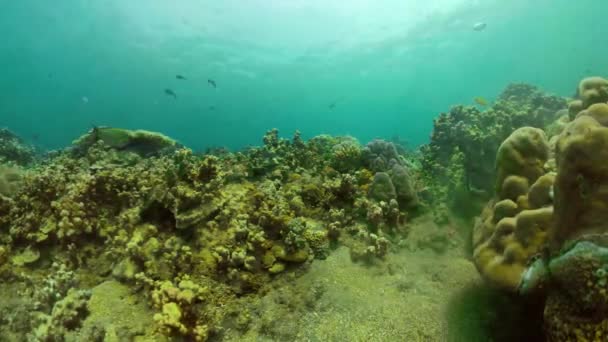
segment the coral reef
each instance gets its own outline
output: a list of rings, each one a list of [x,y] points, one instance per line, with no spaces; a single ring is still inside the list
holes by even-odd
[[[60,339],[67,335],[86,339],[131,334],[107,329],[87,321],[89,290],[109,281],[118,281],[136,291],[154,310],[154,335],[202,341],[223,334],[223,325],[241,297],[262,292],[273,281],[303,273],[314,260],[326,258],[334,247],[341,245],[350,248],[353,258],[368,263],[385,259],[393,242],[406,237],[408,212],[417,205],[417,192],[404,156],[395,155],[383,166],[394,193],[390,198],[373,198],[374,174],[366,168],[363,150],[353,138],[321,136],[303,142],[298,131],[291,140],[280,138],[277,130],[267,131],[262,146],[235,153],[197,155],[166,137],[155,133],[98,127],[76,140],[72,149],[57,153],[20,175],[17,186],[9,188],[0,199],[0,268],[14,284],[21,284],[18,274],[35,272],[36,277],[26,279],[36,285],[31,289],[33,302],[23,306],[24,310],[35,310],[41,318],[31,318],[24,326],[10,325],[14,334],[34,331],[37,338]]]
[[[367,144],[362,151],[362,156],[368,169],[369,169],[375,172],[380,172],[388,170],[392,167],[393,164],[398,164],[402,163],[402,156],[400,156],[394,143],[379,139],[375,139]]]
[[[15,195],[21,184],[22,177],[24,172],[22,168],[17,166],[9,165],[4,165],[0,164],[0,196],[11,197]]]
[[[5,163],[10,162],[19,165],[27,165],[35,161],[36,153],[35,149],[24,141],[14,133],[5,128],[0,128],[0,163]]]
[[[546,296],[546,303],[544,311],[545,329],[550,341],[577,340],[604,340],[608,333],[606,329],[608,310],[606,272],[608,268],[608,191],[608,170],[605,161],[608,156],[608,130],[606,119],[606,80],[591,77],[582,81],[579,87],[581,102],[570,106],[569,110],[580,110],[562,130],[547,140],[543,131],[533,128],[523,128],[516,131],[502,144],[498,152],[496,197],[489,202],[475,226],[473,240],[475,248],[474,261],[480,273],[494,284],[511,291],[526,295]]]
[[[524,84],[511,84],[502,93],[494,104],[486,110],[482,111],[474,107],[456,106],[446,113],[441,113],[435,121],[430,143],[422,147],[422,167],[425,181],[435,203],[445,203],[450,207],[456,208],[459,213],[473,216],[475,212],[467,213],[474,199],[488,200],[492,196],[496,177],[494,170],[495,154],[501,143],[517,128],[528,126],[542,129],[554,121],[556,112],[566,107],[566,101],[559,97],[545,94],[535,87]],[[463,207],[462,202],[469,205]]]
[[[362,152],[364,163],[369,170],[376,172],[374,179],[370,188],[369,196],[372,200],[389,202],[392,199],[396,199],[402,209],[415,209],[419,203],[417,192],[413,184],[413,176],[408,169],[408,160],[402,155],[398,153],[398,149],[394,143],[378,139],[376,139],[367,144]]]
[[[87,304],[90,294],[88,291],[79,291],[72,289],[68,293],[64,298],[56,302],[52,309],[50,315],[43,315],[36,318],[41,322],[31,334],[35,341],[51,341],[62,340],[70,331],[74,331],[80,327],[82,322],[88,313]]]
[[[496,199],[489,202],[475,228],[473,238],[474,253],[473,258],[479,270],[488,280],[501,287],[516,290],[529,259],[540,251],[553,214],[552,203],[549,194],[553,178],[551,174],[541,177],[544,172],[543,167],[547,160],[549,147],[544,132],[538,128],[524,127],[517,130],[502,143],[497,154],[497,174]]]
[[[579,84],[577,91],[577,95],[580,99],[583,108],[587,108],[593,104],[600,103],[604,103],[608,102],[608,80],[601,77],[589,77],[582,80]]]
[[[372,185],[370,186],[370,190],[369,194],[370,198],[379,201],[389,201],[397,197],[396,189],[391,180],[391,178],[388,173],[384,172],[378,172],[374,175],[374,179]]]

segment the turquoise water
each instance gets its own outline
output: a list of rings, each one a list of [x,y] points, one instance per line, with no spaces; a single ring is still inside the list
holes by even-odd
[[[561,95],[573,95],[572,85],[587,74],[606,74],[607,37],[604,22],[608,4],[605,0],[467,1],[411,1],[385,0],[277,1],[114,0],[102,1],[68,0],[57,1],[23,0],[4,2],[0,14],[2,80],[0,84],[0,124],[48,148],[63,147],[94,124],[161,131],[198,150],[215,145],[236,148],[259,143],[266,129],[277,127],[284,136],[299,128],[306,138],[323,133],[353,135],[362,141],[397,135],[414,145],[427,142],[435,115],[457,103],[472,103],[472,97],[482,96],[492,100],[509,82],[528,82]],[[471,26],[480,21],[488,23],[485,31],[475,32]],[[163,93],[167,87],[177,93],[177,100]],[[208,85],[207,79],[217,81],[217,89]],[[175,79],[176,74],[184,75],[188,80]]]

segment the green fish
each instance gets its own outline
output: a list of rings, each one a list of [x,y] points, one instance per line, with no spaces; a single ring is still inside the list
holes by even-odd
[[[478,105],[482,106],[486,106],[488,105],[488,101],[485,98],[481,97],[475,97],[474,100]]]

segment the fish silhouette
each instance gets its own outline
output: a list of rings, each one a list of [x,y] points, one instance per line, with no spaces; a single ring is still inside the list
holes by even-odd
[[[181,75],[177,74],[179,75],[176,75],[176,79],[183,80],[187,80],[187,78],[185,76]]]
[[[208,83],[215,88],[217,88],[217,85],[215,81],[211,79],[208,79]]]
[[[483,106],[487,106],[488,104],[487,100],[485,98],[481,97],[475,97],[474,100],[478,105]]]
[[[167,89],[164,90],[164,91],[167,96],[173,96],[176,100],[177,98],[177,97],[176,93],[172,90],[167,88]]]
[[[473,30],[476,31],[483,31],[487,26],[488,25],[484,22],[478,22],[473,25]]]

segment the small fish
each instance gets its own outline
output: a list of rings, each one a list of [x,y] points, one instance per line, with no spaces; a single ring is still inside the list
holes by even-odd
[[[332,103],[327,107],[331,110],[332,110],[336,107],[336,103]]]
[[[175,79],[183,80],[187,80],[187,78],[185,76],[181,75],[177,74],[179,75],[174,76],[177,78]]]
[[[177,97],[176,93],[172,90],[167,88],[167,89],[164,90],[164,91],[167,96],[173,96],[176,100],[177,98]]]
[[[208,110],[212,111],[216,109],[215,108],[214,106],[210,106],[209,105]]]
[[[208,79],[208,84],[209,84],[215,88],[217,88],[217,85],[215,81],[211,79]]]
[[[476,31],[483,31],[487,26],[487,24],[483,22],[478,22],[473,25],[473,30]]]
[[[84,96],[82,98],[81,96],[81,101],[85,104],[87,104],[89,101],[88,97]]]
[[[481,97],[475,97],[474,100],[478,105],[483,106],[487,106],[488,104],[487,100],[485,98]]]

